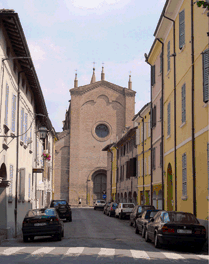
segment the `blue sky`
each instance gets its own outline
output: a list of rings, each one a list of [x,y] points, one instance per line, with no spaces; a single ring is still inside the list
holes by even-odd
[[[8,8],[13,9],[18,13],[26,38],[43,92],[49,116],[56,131],[58,132],[62,131],[62,122],[69,104],[70,96],[69,89],[73,88],[75,72],[77,68],[78,80],[78,85],[90,84],[92,74],[93,62],[95,61],[95,72],[97,81],[101,80],[101,71],[102,63],[104,63],[105,75],[105,79],[108,81],[124,87],[128,87],[128,78],[131,70],[132,80],[132,87],[137,93],[136,95],[135,114],[150,100],[150,67],[144,60],[144,53],[148,53],[154,40],[153,34],[166,0],[151,0],[147,1],[137,0],[2,0],[0,3],[0,8]]]

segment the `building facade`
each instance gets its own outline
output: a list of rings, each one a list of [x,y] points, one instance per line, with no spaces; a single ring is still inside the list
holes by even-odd
[[[65,164],[59,168],[65,170],[62,180],[57,176],[57,180],[60,184],[55,191],[55,195],[58,199],[63,197],[68,200],[71,205],[77,205],[80,197],[82,205],[92,205],[96,199],[102,199],[103,191],[106,191],[107,181],[107,160],[106,153],[101,151],[107,144],[114,141],[121,135],[124,128],[132,125],[131,118],[134,114],[135,97],[135,93],[132,89],[131,78],[128,84],[128,88],[121,87],[112,83],[105,81],[104,68],[102,68],[101,81],[96,82],[95,73],[95,69],[93,69],[93,73],[90,84],[78,87],[77,75],[74,82],[74,88],[70,89],[71,98],[69,107],[63,123],[63,130],[69,130],[69,139],[68,143],[63,141],[63,145],[57,141],[56,144],[60,150],[69,152],[69,164],[67,164],[67,160],[63,161],[62,157],[58,162]],[[55,175],[62,175],[59,172]],[[57,153],[57,158],[60,153]]]
[[[24,216],[29,209],[45,206],[52,196],[52,160],[48,162],[43,160],[42,154],[44,150],[48,149],[48,153],[52,156],[53,144],[53,140],[55,132],[49,119],[45,103],[41,89],[19,19],[18,14],[11,10],[0,10],[0,57],[1,55],[0,67],[1,71],[0,76],[1,81],[0,104],[0,208],[0,235],[4,235],[9,238],[20,234]],[[45,148],[37,132],[40,126],[46,127],[49,132],[45,142]],[[42,169],[43,173],[34,173],[36,168]]]

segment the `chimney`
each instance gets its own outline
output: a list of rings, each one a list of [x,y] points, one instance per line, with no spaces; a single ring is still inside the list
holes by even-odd
[[[104,67],[102,66],[101,79],[102,81],[106,79],[105,78]]]
[[[74,87],[75,88],[79,87],[78,86],[77,73],[75,74]]]
[[[129,75],[128,89],[131,89],[132,91],[132,86],[131,75]]]

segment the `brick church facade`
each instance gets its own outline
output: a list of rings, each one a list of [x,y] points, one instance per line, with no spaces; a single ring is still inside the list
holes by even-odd
[[[135,93],[132,89],[131,77],[129,77],[128,88],[122,87],[106,81],[105,80],[104,68],[102,66],[101,81],[96,82],[95,71],[93,67],[93,73],[90,84],[78,87],[77,73],[74,82],[74,88],[70,89],[71,100],[63,122],[63,132],[58,133],[58,140],[55,145],[55,180],[54,199],[66,199],[72,205],[78,204],[80,198],[83,205],[88,205],[92,206],[95,199],[102,199],[102,191],[107,190],[107,187],[110,183],[110,179],[107,179],[107,155],[102,149],[109,143],[113,142],[120,138],[124,130],[128,127],[132,127],[132,118],[135,113]]]

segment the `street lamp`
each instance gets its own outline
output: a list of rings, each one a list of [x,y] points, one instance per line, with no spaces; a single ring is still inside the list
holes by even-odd
[[[38,133],[39,131],[39,135],[40,139],[45,140],[45,139],[47,135],[48,131],[46,127],[40,127]]]

